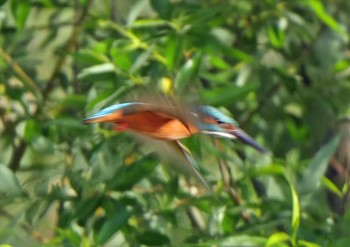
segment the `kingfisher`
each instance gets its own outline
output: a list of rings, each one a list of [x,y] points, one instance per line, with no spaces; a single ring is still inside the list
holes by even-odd
[[[176,104],[169,104],[141,102],[127,102],[113,105],[103,109],[90,117],[83,120],[83,124],[110,122],[114,124],[113,129],[117,131],[130,131],[151,138],[166,141],[175,147],[190,164],[191,173],[195,176],[208,187],[203,178],[193,165],[193,161],[188,150],[178,141],[182,139],[200,133],[233,139],[237,139],[244,143],[249,145],[261,153],[267,153],[268,151],[257,143],[246,133],[242,130],[234,119],[226,115],[219,110],[211,106],[194,106],[190,107]]]

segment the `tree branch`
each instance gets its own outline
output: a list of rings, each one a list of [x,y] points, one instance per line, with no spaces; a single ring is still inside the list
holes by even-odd
[[[55,86],[55,82],[64,64],[68,54],[68,52],[72,51],[76,46],[78,38],[80,33],[81,27],[81,25],[83,21],[87,15],[92,2],[92,0],[89,0],[84,7],[81,12],[77,14],[76,22],[75,22],[70,38],[69,38],[67,43],[65,46],[65,50],[66,52],[61,56],[59,58],[56,63],[52,73],[46,85],[42,91],[43,100],[46,101],[50,93],[54,87]]]
[[[36,91],[38,91],[41,93],[42,99],[32,117],[36,117],[42,113],[42,109],[46,102],[50,93],[55,86],[56,80],[64,64],[69,51],[72,51],[76,45],[80,33],[81,25],[86,17],[92,2],[92,0],[89,0],[85,5],[83,9],[77,13],[77,18],[73,30],[69,39],[65,46],[67,52],[60,56],[57,61],[49,79],[45,87],[40,91],[37,86],[34,82],[24,71],[20,66],[13,62],[12,58],[1,50],[0,51],[0,55],[3,56],[8,63],[12,64],[13,69],[20,75],[22,79]],[[27,145],[26,141],[23,139],[21,139],[17,147],[15,147],[10,160],[9,167],[11,170],[15,171],[19,169],[21,160],[25,152]],[[8,123],[5,125],[10,125],[14,123]]]
[[[29,75],[15,62],[11,56],[11,55],[6,52],[1,48],[0,49],[0,55],[12,68],[15,72],[22,80],[22,81],[26,87],[30,89],[34,95],[38,98],[40,94],[40,90],[39,88]]]
[[[238,188],[233,178],[231,170],[229,166],[225,160],[218,158],[219,167],[221,176],[224,184],[224,189],[226,193],[227,193],[229,197],[235,205],[243,205],[243,200],[238,190]],[[241,215],[243,220],[248,223],[249,223],[249,216],[246,211],[241,211]],[[214,144],[219,151],[221,147],[219,140],[214,139]]]

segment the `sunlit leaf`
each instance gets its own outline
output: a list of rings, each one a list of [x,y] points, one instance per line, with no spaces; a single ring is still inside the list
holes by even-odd
[[[266,247],[285,247],[289,246],[288,241],[290,240],[290,236],[287,233],[283,232],[277,232],[273,234],[268,238],[266,245]]]
[[[333,181],[326,177],[322,177],[321,179],[321,183],[323,186],[324,187],[330,191],[334,193],[341,198],[343,197],[343,194],[341,190],[335,185]]]
[[[163,26],[167,26],[169,23],[166,21],[159,19],[145,19],[143,20],[137,20],[132,23],[131,27],[136,28],[152,27]]]
[[[275,174],[278,175],[283,175],[285,170],[285,168],[283,166],[279,165],[268,165],[270,166],[266,166],[258,167],[254,168],[251,175],[254,176],[271,175]]]
[[[269,39],[271,43],[274,47],[279,48],[283,46],[284,42],[284,32],[281,30],[280,30],[273,26],[270,26],[267,31]]]
[[[322,245],[312,242],[303,240],[299,240],[298,242],[298,246],[303,247],[321,247]],[[334,246],[336,246],[335,244]]]
[[[15,19],[16,25],[18,29],[23,29],[25,25],[26,21],[31,9],[31,5],[30,0],[12,0],[11,3],[11,7],[12,13]]]
[[[290,189],[291,189],[292,201],[293,208],[292,213],[292,223],[291,221],[292,231],[293,235],[292,235],[294,239],[296,238],[300,223],[301,215],[301,213],[299,199],[298,195],[295,189],[293,184],[289,181]]]
[[[105,63],[103,64],[96,65],[83,69],[83,71],[79,74],[79,78],[82,79],[83,79],[89,76],[95,75],[99,75],[109,73],[114,73],[115,71],[115,67],[113,64],[109,63]]]
[[[211,62],[213,65],[214,66],[221,69],[229,69],[230,67],[230,65],[225,61],[221,58],[216,56],[211,56]]]
[[[311,0],[307,2],[308,4],[312,9],[315,13],[324,23],[335,31],[344,35],[346,35],[345,31],[333,17],[327,13],[322,2],[317,0]]]
[[[41,132],[40,130],[39,123],[34,119],[30,119],[26,122],[25,126],[24,135],[24,139],[28,142],[29,142],[35,138],[40,136]]]

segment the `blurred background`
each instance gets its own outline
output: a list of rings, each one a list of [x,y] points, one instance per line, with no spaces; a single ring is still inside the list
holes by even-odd
[[[345,0],[280,1],[276,0],[247,1],[231,0],[138,0],[127,1],[106,0],[0,0],[0,246],[295,246],[349,246],[350,213],[348,209],[349,191],[350,135],[350,52],[349,48],[350,2]],[[214,106],[235,118],[246,132],[271,151],[271,155],[263,155],[238,142],[199,135],[188,138],[182,142],[191,152],[213,191],[208,192],[186,182],[190,179],[169,168],[168,162],[158,158],[149,147],[126,132],[114,132],[108,124],[82,125],[82,119],[109,105],[136,99],[145,92],[179,97],[185,102],[194,102]]]

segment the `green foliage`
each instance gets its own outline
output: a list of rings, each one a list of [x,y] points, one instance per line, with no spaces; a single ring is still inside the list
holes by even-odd
[[[347,155],[350,136],[336,131],[337,121],[350,113],[349,52],[348,16],[350,5],[347,1],[219,1],[152,0],[112,1],[0,0],[0,184],[0,246],[291,246],[347,246],[350,212],[347,208],[348,192],[347,170],[350,160]],[[270,150],[272,154],[262,155],[240,143],[197,135],[182,141],[191,151],[213,191],[208,192],[170,168],[171,162],[159,158],[153,153],[164,153],[161,146],[153,148],[149,142],[135,138],[132,134],[112,131],[109,125],[83,125],[80,120],[108,105],[160,93],[174,94],[186,102],[213,105],[233,115],[242,128]]]

